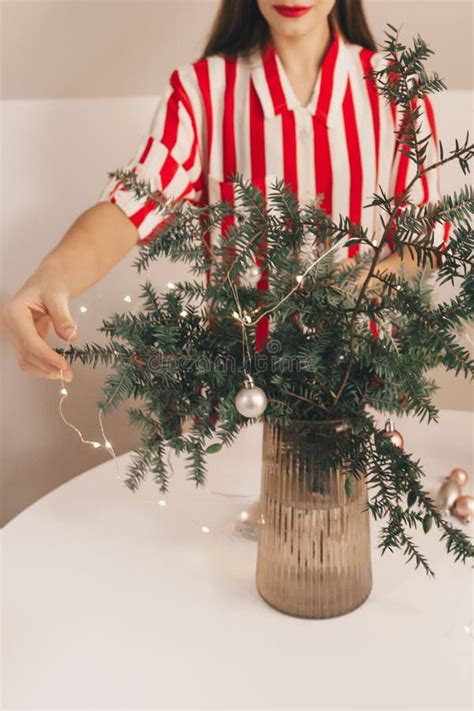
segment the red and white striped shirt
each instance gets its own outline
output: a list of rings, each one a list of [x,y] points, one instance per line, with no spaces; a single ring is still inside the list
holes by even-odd
[[[310,100],[305,107],[296,98],[282,63],[271,41],[260,51],[233,59],[213,55],[172,71],[166,90],[161,94],[149,129],[135,155],[126,167],[168,198],[186,199],[203,205],[221,199],[233,200],[233,186],[228,177],[237,172],[267,193],[275,178],[283,179],[290,185],[303,203],[321,193],[323,208],[336,219],[340,214],[368,228],[377,238],[380,228],[376,208],[363,208],[380,186],[387,195],[400,193],[413,175],[414,165],[396,146],[394,130],[400,120],[395,107],[387,104],[367,75],[385,61],[381,54],[344,41],[336,30],[323,60]],[[136,226],[141,240],[146,241],[155,236],[162,217],[154,212],[155,202],[137,198],[116,179],[110,179],[98,199],[116,203]],[[418,205],[441,198],[438,171],[430,171],[412,194]],[[423,133],[432,133],[426,161],[430,163],[438,158],[437,132],[431,102],[424,98]],[[360,246],[341,247],[340,257],[355,255]],[[438,243],[447,242],[449,227],[438,228]]]

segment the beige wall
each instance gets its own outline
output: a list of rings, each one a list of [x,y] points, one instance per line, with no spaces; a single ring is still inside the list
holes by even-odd
[[[1,3],[3,19],[2,52],[5,61],[2,79],[2,96],[6,98],[50,98],[154,95],[158,91],[167,71],[194,58],[201,48],[202,42],[218,4],[216,0],[5,0]],[[386,21],[402,27],[407,39],[419,32],[429,41],[436,54],[436,64],[452,89],[472,88],[472,63],[469,59],[469,51],[472,44],[472,21],[473,3],[469,0],[367,0],[365,4],[375,34],[381,40]]]
[[[2,3],[2,273],[1,300],[8,299],[80,212],[95,202],[108,171],[120,166],[130,155],[149,120],[165,78],[173,68],[196,57],[217,3],[212,0],[178,0],[158,2],[104,0],[100,2],[18,0]],[[51,489],[102,460],[101,454],[80,444],[74,434],[59,421],[57,383],[40,381],[17,370],[13,352],[2,337],[2,480],[0,524]],[[471,2],[367,2],[378,37],[384,21],[403,23],[407,37],[419,30],[438,52],[436,64],[449,83],[450,93],[435,97],[441,136],[449,143],[451,137],[462,136],[472,119]],[[90,310],[79,322],[83,340],[101,340],[96,330],[104,317],[125,307],[123,296],[137,294],[139,279],[131,266],[134,254],[71,306],[76,316],[82,303]],[[96,404],[106,371],[75,368],[76,376],[65,405],[69,416],[92,438],[97,438]],[[137,440],[124,414],[116,413],[107,420],[107,432],[119,453],[132,448]],[[468,408],[473,404],[464,382],[442,377],[443,387],[437,401],[444,407]],[[151,277],[159,288],[176,274],[176,266],[154,265]],[[463,181],[454,165],[442,176],[445,189],[454,189]]]

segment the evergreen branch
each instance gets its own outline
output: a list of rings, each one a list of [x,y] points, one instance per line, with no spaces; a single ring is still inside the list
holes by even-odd
[[[389,66],[376,73],[381,95],[400,106],[403,119],[396,135],[400,152],[416,163],[416,174],[400,195],[388,195],[380,187],[367,206],[381,212],[381,237],[341,215],[334,219],[322,210],[318,201],[302,206],[288,185],[277,179],[266,197],[241,175],[235,174],[235,205],[224,202],[204,206],[167,203],[170,218],[141,250],[135,265],[140,271],[162,256],[187,266],[192,274],[162,295],[148,279],[141,288],[141,312],[111,315],[100,328],[107,340],[105,347],[95,343],[58,349],[70,362],[113,367],[104,387],[104,407],[111,407],[133,397],[139,404],[127,410],[132,424],[140,429],[141,440],[126,483],[134,491],[150,473],[162,492],[169,488],[166,449],[185,455],[187,476],[199,486],[206,481],[206,456],[233,443],[240,429],[250,423],[236,409],[235,398],[248,371],[269,398],[265,416],[267,423],[347,422],[351,436],[330,437],[330,445],[321,457],[321,467],[367,478],[371,496],[368,507],[374,519],[383,519],[379,543],[380,551],[399,550],[414,566],[432,574],[428,561],[412,535],[413,529],[434,527],[455,559],[464,561],[474,553],[469,539],[441,516],[422,485],[424,473],[418,461],[390,444],[364,409],[367,404],[391,415],[410,413],[420,420],[436,421],[439,413],[432,399],[437,385],[427,376],[430,369],[438,365],[469,378],[474,368],[471,356],[457,339],[474,312],[474,281],[472,269],[474,197],[469,186],[432,204],[415,205],[410,197],[416,180],[454,159],[466,173],[474,150],[468,137],[447,153],[441,144],[439,161],[425,166],[429,139],[416,125],[421,115],[421,96],[444,88],[438,75],[427,75],[422,64],[431,51],[419,37],[412,47],[404,47],[392,27],[386,47]],[[389,240],[402,258],[410,253],[420,268],[415,278],[389,272],[379,258]],[[429,264],[439,267],[431,276],[437,284],[459,280],[458,294],[434,304],[435,291],[426,278]],[[337,245],[369,247],[349,265],[339,264],[334,257]],[[246,282],[246,269],[258,262],[269,289],[256,288]],[[258,324],[271,315],[271,331],[261,349],[253,348]],[[453,227],[450,241],[440,247],[435,244],[435,227],[448,221]],[[151,199],[151,188],[130,174],[127,185],[139,195]],[[209,231],[216,230],[225,238],[208,245]],[[376,300],[371,296],[372,278],[379,286]],[[186,433],[181,426],[184,418],[193,425]]]

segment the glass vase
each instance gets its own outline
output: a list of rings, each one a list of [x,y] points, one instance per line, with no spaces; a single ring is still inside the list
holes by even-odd
[[[368,598],[372,583],[369,512],[366,508],[367,486],[364,477],[354,480],[354,490],[350,498],[345,493],[346,470],[322,470],[321,461],[334,445],[335,439],[345,427],[343,423],[305,422],[294,422],[286,426],[264,423],[262,484],[260,502],[261,519],[258,532],[257,589],[264,600],[279,611],[295,616],[309,618],[327,618],[346,614],[359,606]]]

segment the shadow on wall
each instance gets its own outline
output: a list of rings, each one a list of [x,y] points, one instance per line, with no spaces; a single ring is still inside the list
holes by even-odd
[[[156,94],[166,71],[196,58],[218,5],[218,0],[134,0],[128,3],[121,0],[90,0],[86,3],[63,0],[21,0],[2,0],[3,25],[2,44],[6,70],[2,79],[2,95],[6,98],[58,98],[75,97],[140,96]],[[473,4],[465,0],[438,0],[428,3],[424,0],[365,0],[365,7],[375,36],[381,38],[386,22],[402,27],[404,39],[420,32],[436,53],[433,63],[441,72],[451,90],[472,87],[473,62],[468,60],[467,53],[472,44],[472,24]],[[8,71],[14,60],[15,72]],[[82,51],[87,37],[87,52]],[[463,49],[453,52],[453,47]]]

